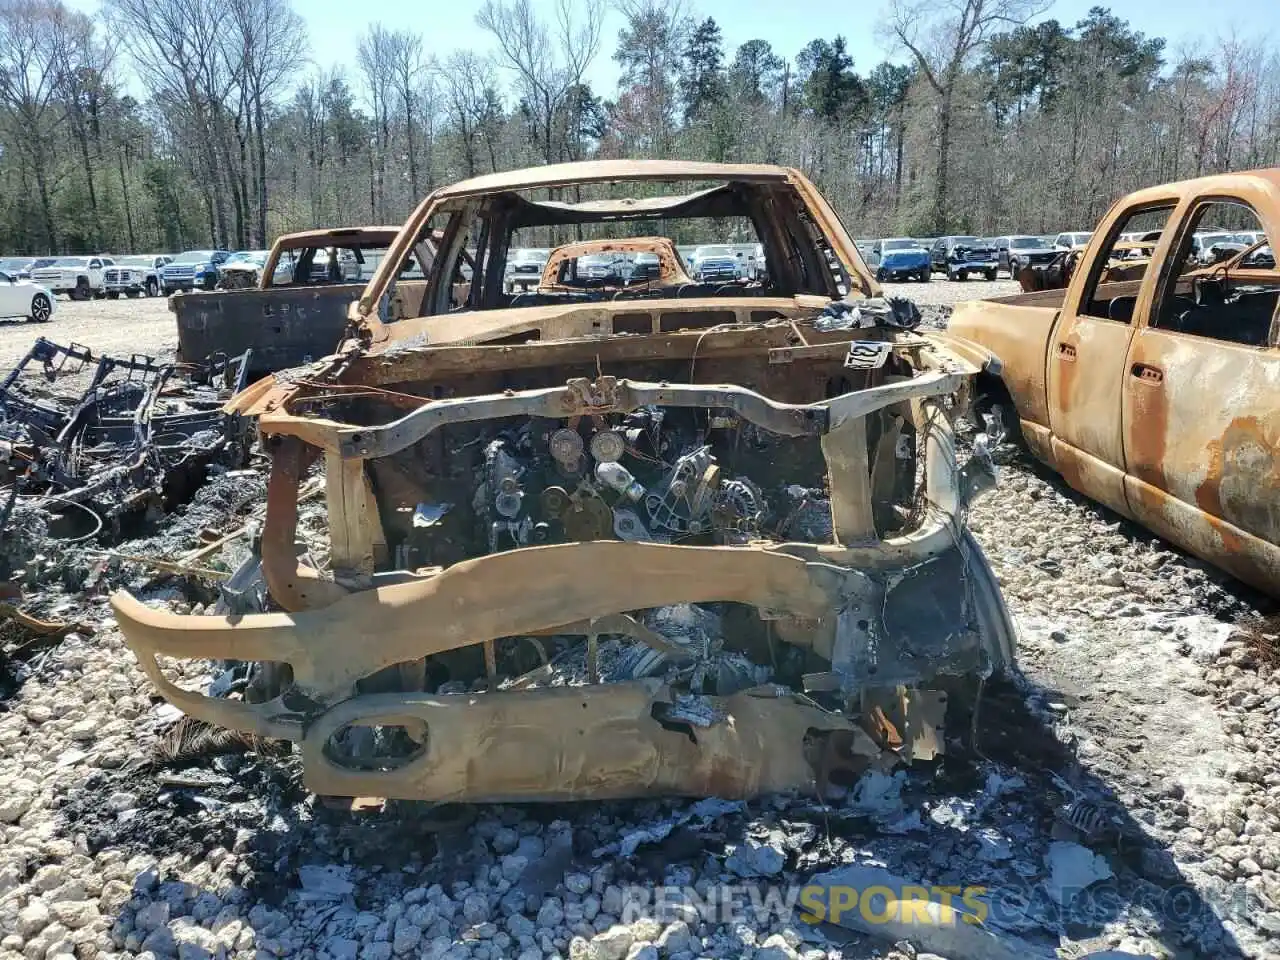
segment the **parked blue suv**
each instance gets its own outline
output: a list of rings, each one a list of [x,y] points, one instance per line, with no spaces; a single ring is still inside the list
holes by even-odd
[[[223,250],[197,250],[181,253],[161,269],[161,282],[165,295],[178,291],[189,291],[196,288],[211,290],[215,288],[218,278],[218,266],[228,259],[230,252]]]
[[[876,241],[872,247],[871,258],[878,281],[916,279],[926,282],[931,279],[929,251],[916,240],[908,238],[889,238]]]

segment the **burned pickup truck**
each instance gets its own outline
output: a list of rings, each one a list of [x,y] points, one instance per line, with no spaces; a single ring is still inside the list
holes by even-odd
[[[483,176],[432,193],[410,218],[350,314],[352,337],[322,363],[248,387],[231,408],[256,417],[272,463],[260,559],[277,612],[228,617],[171,615],[117,592],[112,604],[126,639],[162,695],[192,715],[228,728],[301,743],[307,785],[320,794],[467,801],[601,799],[667,794],[732,797],[846,785],[867,768],[936,756],[956,729],[968,730],[962,693],[1014,660],[1014,634],[989,564],[964,524],[968,502],[993,482],[989,457],[958,464],[953,426],[982,367],[966,343],[917,330],[913,305],[884,299],[830,206],[798,171],[772,166],[610,160]],[[571,236],[710,235],[726,225],[758,236],[769,268],[762,281],[548,291],[516,302],[504,286],[504,262],[513,249],[562,245]],[[327,570],[303,564],[295,547],[300,480],[316,465],[326,478],[331,551]],[[160,656],[237,661],[237,695],[218,698],[174,685],[160,669]],[[403,264],[429,236],[440,237],[424,290],[401,290]]]
[[[956,306],[949,331],[987,348],[1002,360],[1003,374],[985,373],[980,379],[983,407],[1000,410],[1034,455],[1060,473],[1071,486],[1256,587],[1280,595],[1280,275],[1273,250],[1280,234],[1280,169],[1205,178],[1147,189],[1121,199],[1101,222],[1064,287]],[[1262,237],[1224,262],[1206,265],[1193,255],[1197,231],[1207,226]]]
[[[255,375],[308,363],[333,352],[344,335],[349,304],[356,299],[400,228],[377,226],[316,230],[280,236],[260,269],[227,271],[227,284],[253,282],[256,287],[187,293],[170,298],[169,304],[177,319],[179,358],[201,358],[216,352],[235,353],[250,351]],[[405,279],[422,276],[421,266],[416,262],[405,265]]]

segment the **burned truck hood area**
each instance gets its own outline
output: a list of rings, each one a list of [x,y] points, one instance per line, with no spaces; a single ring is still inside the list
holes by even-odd
[[[228,619],[161,614],[120,593],[112,600],[125,636],[164,695],[190,714],[248,733],[301,742],[309,788],[325,794],[451,800],[560,800],[665,794],[739,796],[849,782],[866,768],[933,756],[944,748],[948,681],[974,681],[1012,662],[1012,630],[982,553],[963,529],[965,504],[992,480],[987,462],[957,465],[950,423],[976,367],[939,338],[878,325],[869,307],[862,326],[791,305],[796,315],[693,331],[487,345],[404,346],[343,356],[290,381],[264,380],[236,401],[237,412],[258,417],[272,463],[262,568],[273,598],[287,611]],[[244,698],[214,698],[178,688],[160,673],[157,654],[257,661]],[[332,569],[318,572],[299,563],[294,548],[298,484],[321,460],[327,487]]]

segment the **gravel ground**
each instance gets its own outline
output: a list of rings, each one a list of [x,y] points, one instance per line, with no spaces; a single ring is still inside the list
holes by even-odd
[[[888,296],[902,296],[914,300],[923,305],[950,306],[961,301],[1011,295],[1020,292],[1020,285],[1015,280],[977,281],[949,282],[939,275],[928,283],[886,283],[882,285]]]
[[[0,370],[7,370],[25,354],[35,337],[42,336],[65,345],[75,341],[88,347],[96,354],[128,355],[134,353],[148,354],[160,358],[171,358],[177,348],[173,314],[168,311],[165,297],[135,299],[72,301],[59,298],[52,320],[46,324],[36,324],[18,320],[0,320]]]
[[[176,713],[157,701],[105,612],[109,570],[73,577],[52,557],[44,562],[69,585],[63,613],[99,626],[93,635],[73,634],[11,675],[0,730],[0,957],[236,957],[638,960],[713,958],[1048,958],[1138,954],[1156,957],[1273,957],[1280,932],[1280,683],[1259,639],[1264,600],[1081,497],[1013,451],[1001,450],[1001,484],[974,508],[971,524],[994,566],[1021,634],[1021,674],[989,685],[981,708],[976,756],[949,758],[936,769],[873,776],[822,804],[779,797],[750,804],[666,802],[440,808],[402,802],[365,816],[331,809],[301,789],[295,758],[235,754],[198,762],[159,764],[150,760]],[[990,941],[941,928],[917,933],[915,946],[840,927],[806,925],[784,902],[816,874],[844,870],[929,885],[980,885],[991,890]],[[905,292],[990,294],[1010,284],[933,282]],[[143,598],[186,612],[202,598],[157,584]],[[211,681],[214,666],[186,661],[174,672],[189,686]],[[661,910],[645,900],[657,883],[682,888]],[[783,908],[754,910],[763,887],[782,892]],[[738,891],[739,910],[713,907],[717,890]],[[125,310],[125,304],[90,303],[70,308]],[[1062,891],[1097,881],[1073,900]]]

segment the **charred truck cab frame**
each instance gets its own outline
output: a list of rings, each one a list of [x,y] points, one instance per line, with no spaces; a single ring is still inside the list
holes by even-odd
[[[941,752],[948,690],[1013,663],[1013,632],[990,567],[964,525],[967,501],[993,481],[987,460],[958,465],[951,419],[966,407],[971,381],[993,358],[943,334],[922,335],[884,321],[892,311],[829,205],[800,173],[780,167],[612,160],[478,177],[435,192],[414,212],[351,313],[349,335],[333,357],[289,378],[260,381],[232,403],[237,413],[257,415],[272,464],[261,562],[279,612],[230,618],[170,615],[120,592],[112,599],[124,636],[163,695],[189,713],[228,728],[301,742],[308,787],[322,794],[469,801],[563,800],[668,794],[742,797],[779,790],[817,791],[842,775]],[[524,295],[516,306],[502,286],[516,231],[584,232],[644,235],[675,219],[749,222],[762,242],[769,270],[763,282]],[[323,459],[331,537],[330,571],[301,564],[294,544],[300,479]],[[242,699],[219,699],[179,688],[162,674],[157,655],[250,662]],[[400,265],[434,227],[444,230],[425,281],[401,279]],[[712,636],[667,629],[711,610],[726,627]],[[564,684],[559,668],[580,663],[582,683]],[[685,194],[651,196],[662,185],[694,183]]]

